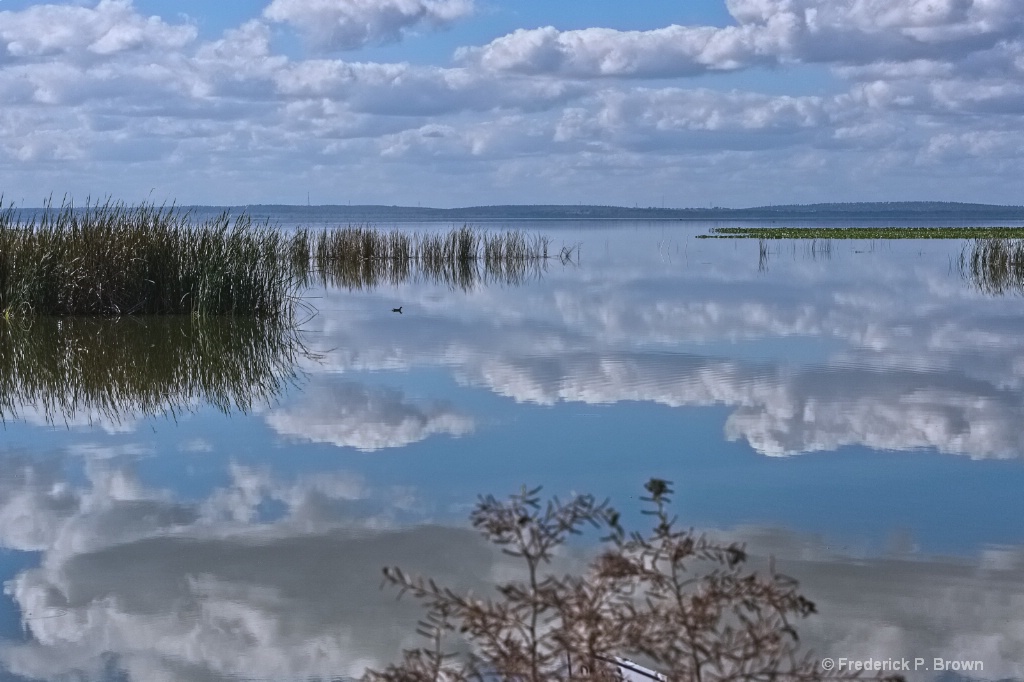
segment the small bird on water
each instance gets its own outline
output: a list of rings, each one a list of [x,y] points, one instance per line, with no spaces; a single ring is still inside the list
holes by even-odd
[[[398,306],[400,307],[394,308],[393,307],[392,312],[402,314],[402,306]]]

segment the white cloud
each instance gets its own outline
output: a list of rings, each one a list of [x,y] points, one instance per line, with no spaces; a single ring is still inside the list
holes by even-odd
[[[157,17],[144,18],[134,10],[131,0],[101,0],[93,7],[52,4],[31,5],[22,11],[0,11],[0,65],[6,52],[7,59],[19,61],[53,57],[64,54],[75,54],[78,59],[88,55],[107,58],[126,52],[181,49],[195,40],[198,31],[189,24],[170,25]]]
[[[554,134],[558,143],[604,144],[608,150],[626,150],[644,153],[660,153],[701,149],[758,149],[826,144],[844,116],[834,100],[814,96],[794,97],[667,87],[666,88],[604,89],[584,105],[565,110]]]
[[[687,76],[715,70],[722,71],[748,67],[760,63],[774,63],[781,50],[776,38],[742,28],[692,27],[673,25],[668,27],[646,31],[623,31],[601,28],[560,31],[552,27],[517,30],[482,47],[461,48],[456,54],[457,59],[489,70],[518,72],[532,74],[555,73],[570,77],[670,77]]]
[[[377,43],[448,24],[474,11],[469,0],[295,3],[275,0],[262,17],[250,19],[212,39],[181,19],[145,17],[127,0],[37,6],[2,13],[0,45],[0,167],[10,180],[3,191],[34,204],[36,193],[142,196],[215,203],[283,201],[319,191],[325,201],[453,204],[586,201],[631,204],[665,194],[684,206],[698,196],[723,205],[842,199],[928,197],[1010,202],[1022,161],[1015,147],[1000,143],[1015,134],[1024,97],[1024,43],[1015,6],[1004,0],[911,3],[798,1],[730,3],[736,26],[669,26],[647,30],[526,28],[459,51],[457,65],[318,58],[279,53],[272,21],[293,25],[324,49]],[[750,92],[749,78],[724,87],[720,74],[752,68],[768,92]],[[948,161],[969,162],[970,173]]]
[[[292,64],[275,72],[273,77],[276,88],[285,97],[302,102],[334,102],[344,111],[411,118],[404,126],[417,125],[418,117],[460,113],[467,111],[488,111],[510,109],[545,109],[577,96],[582,89],[567,83],[516,78],[497,80],[467,69],[411,65],[406,63],[390,64],[349,62],[337,60],[308,60]]]
[[[424,27],[439,28],[472,14],[474,7],[474,0],[273,0],[262,14],[267,20],[294,25],[307,36],[315,47],[324,50],[351,50],[367,44],[394,42],[399,40],[408,32]]]
[[[887,60],[909,61],[930,58],[957,59],[979,50],[992,48],[1008,37],[1020,37],[1021,23],[1019,8],[1010,0],[921,0],[903,3],[873,0],[838,3],[825,0],[731,0],[726,4],[739,25],[723,27],[674,25],[640,32],[600,28],[559,31],[552,27],[518,30],[480,47],[462,48],[456,57],[487,69],[534,73],[555,73],[570,77],[675,77],[799,61],[861,64]]]
[[[108,433],[130,433],[138,427],[138,419],[132,415],[124,415],[98,409],[82,409],[69,414],[56,410],[52,404],[42,404],[43,400],[18,405],[11,415],[5,415],[6,418],[15,418],[28,424],[38,426],[52,427],[57,424],[72,429],[99,428]]]

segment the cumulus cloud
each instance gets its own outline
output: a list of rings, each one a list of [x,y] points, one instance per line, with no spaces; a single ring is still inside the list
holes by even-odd
[[[908,61],[931,58],[955,59],[982,49],[992,48],[1010,36],[1019,38],[1022,25],[1019,11],[1010,0],[923,1],[895,4],[878,0],[858,0],[844,4],[821,0],[768,1],[764,0],[731,0],[726,4],[738,25],[721,27],[675,25],[644,31],[623,31],[601,28],[560,31],[552,27],[519,30],[496,39],[484,46],[460,49],[456,57],[492,70],[558,74],[578,78],[607,77],[675,77],[789,62],[866,63],[888,60]]]
[[[405,446],[436,434],[460,436],[473,431],[474,419],[456,411],[452,406],[440,403],[418,406],[405,401],[401,391],[382,387],[371,387],[348,381],[325,381],[307,388],[295,405],[273,410],[264,417],[268,424],[279,434],[366,451]]]
[[[321,50],[359,47],[450,24],[474,11],[470,0],[272,1],[261,15],[210,37],[186,20],[146,16],[127,0],[39,5],[0,14],[0,165],[7,173],[6,194],[33,197],[37,188],[80,196],[111,191],[95,185],[96,177],[125,188],[114,194],[145,197],[154,186],[172,199],[212,203],[261,201],[282,191],[281,171],[298,183],[287,192],[338,198],[338,187],[368,203],[411,202],[410,188],[427,186],[446,203],[560,202],[598,192],[604,202],[631,204],[643,196],[707,197],[725,205],[877,197],[952,195],[941,187],[955,186],[964,198],[1001,202],[1013,193],[1021,161],[1012,142],[1024,97],[1024,51],[1019,14],[1010,0],[906,2],[738,1],[729,4],[735,26],[667,26],[638,32],[595,26],[571,31],[528,27],[458,51],[456,64],[382,63],[282,54],[272,38],[276,24],[293,26]],[[762,67],[773,94],[732,89],[723,73]],[[807,75],[828,90],[808,95]],[[703,75],[699,89],[687,88],[683,79]],[[970,163],[971,173],[962,173],[956,161]],[[674,79],[659,88],[656,78]]]
[[[66,484],[58,461],[33,462],[27,458],[8,456],[5,462],[8,473],[0,482],[0,546],[23,551],[41,551],[50,547],[55,537],[55,530],[63,520],[78,512],[81,505],[79,495]]]
[[[604,144],[606,148],[644,153],[664,153],[670,151],[691,151],[697,149],[742,150],[790,147],[796,144],[825,145],[846,117],[834,99],[814,96],[793,97],[734,92],[725,93],[701,88],[665,88],[603,89],[592,98],[587,107],[579,106],[565,109],[554,133],[555,141],[562,144]]]
[[[131,0],[100,0],[95,7],[51,4],[32,5],[21,11],[0,11],[0,54],[17,61],[53,57],[59,55],[73,53],[79,56],[90,55],[107,58],[126,52],[149,50],[178,50],[194,41],[197,35],[195,27],[187,24],[171,25],[156,17],[144,18],[135,11]]]
[[[273,74],[274,85],[281,95],[303,102],[345,102],[341,110],[386,116],[402,116],[411,119],[405,126],[415,125],[417,117],[451,114],[467,111],[491,111],[498,109],[542,110],[580,95],[582,88],[569,83],[516,78],[499,81],[468,69],[412,65],[405,63],[391,64],[348,62],[337,60],[308,60],[291,64]]]
[[[322,50],[352,50],[367,44],[395,42],[408,32],[422,27],[439,28],[471,14],[474,8],[473,0],[273,0],[262,15],[268,20],[293,25],[309,38],[313,45]]]
[[[600,28],[560,31],[551,26],[535,29],[521,29],[501,37],[482,47],[461,48],[456,54],[457,59],[496,71],[512,71],[532,74],[555,73],[571,77],[673,77],[693,75],[713,70],[722,71],[748,67],[758,63],[768,64],[776,61],[780,48],[776,37],[756,35],[755,31],[734,27],[724,28],[673,26],[645,31],[622,31]]]

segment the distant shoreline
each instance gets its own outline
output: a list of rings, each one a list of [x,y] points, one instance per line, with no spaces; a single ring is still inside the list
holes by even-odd
[[[609,220],[694,221],[736,220],[931,220],[1024,220],[1024,206],[1010,206],[940,202],[893,202],[882,203],[818,204],[752,207],[748,208],[637,208],[590,205],[506,205],[453,208],[434,208],[370,205],[329,205],[317,206],[285,205],[253,205],[232,207],[232,211],[244,209],[252,215],[266,214],[292,214],[298,219],[315,219],[317,215],[355,222],[479,221],[524,220],[536,221]],[[195,206],[197,210],[209,210],[214,207]]]
[[[375,223],[430,222],[555,221],[727,221],[864,221],[881,220],[914,221],[940,220],[949,221],[1024,221],[1024,206],[947,202],[857,202],[796,205],[761,206],[746,208],[673,208],[584,205],[503,205],[448,208],[372,205],[305,205],[259,204],[222,206],[200,205],[178,205],[179,209],[204,214],[227,211],[233,214],[244,212],[256,219],[272,216],[290,222],[313,224],[320,222]],[[42,208],[23,208],[14,210],[28,213],[39,212]]]

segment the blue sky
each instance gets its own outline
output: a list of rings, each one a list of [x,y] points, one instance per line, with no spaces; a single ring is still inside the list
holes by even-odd
[[[35,206],[47,194],[223,204],[304,203],[373,203],[444,206],[504,203],[602,203],[633,205],[738,206],[796,202],[922,199],[1018,204],[1024,145],[1019,135],[1024,111],[1024,27],[1016,0],[653,0],[631,3],[596,0],[588,3],[481,0],[243,0],[228,3],[152,0],[88,0],[58,3],[0,0],[0,188],[6,201]]]

